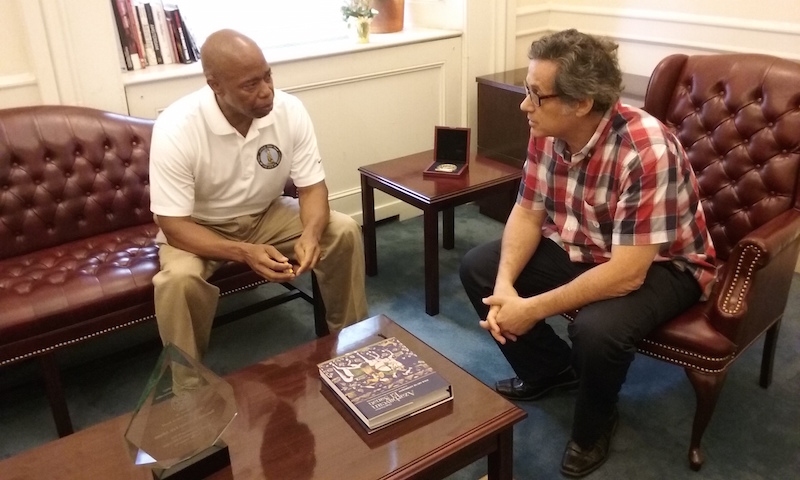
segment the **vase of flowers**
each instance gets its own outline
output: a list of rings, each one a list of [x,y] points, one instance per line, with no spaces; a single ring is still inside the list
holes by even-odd
[[[369,36],[370,24],[372,20],[378,13],[377,9],[372,8],[371,0],[346,0],[341,8],[343,18],[348,24],[348,28],[354,31],[359,43],[369,43]]]

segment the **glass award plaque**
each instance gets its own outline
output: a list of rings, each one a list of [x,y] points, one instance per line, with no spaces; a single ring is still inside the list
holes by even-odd
[[[230,464],[228,449],[220,437],[237,413],[233,389],[228,383],[174,345],[168,343],[163,349],[156,366],[139,401],[124,435],[135,465],[150,466],[154,478],[160,480],[178,480],[203,478]]]

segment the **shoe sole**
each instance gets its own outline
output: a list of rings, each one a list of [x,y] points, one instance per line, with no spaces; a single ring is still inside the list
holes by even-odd
[[[592,473],[601,467],[607,460],[608,455],[604,460],[589,470],[579,473],[568,472],[563,469],[560,470],[561,474],[568,477],[573,478],[581,478],[586,476]]]
[[[495,389],[496,392],[505,398],[512,401],[533,401],[541,399],[557,390],[572,390],[577,388],[579,384],[579,380],[572,381],[560,384],[554,385],[542,391],[535,395],[524,397],[514,397],[508,396],[500,392]]]

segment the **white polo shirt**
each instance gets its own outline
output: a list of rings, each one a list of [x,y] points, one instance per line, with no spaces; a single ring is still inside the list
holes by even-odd
[[[289,177],[299,188],[321,182],[325,177],[312,123],[306,109],[296,97],[276,89],[272,111],[267,116],[253,121],[245,138],[232,127],[221,112],[210,87],[205,87],[178,100],[160,114],[154,126],[150,152],[150,181],[151,211],[157,215],[174,217],[189,216],[208,221],[220,221],[264,211],[282,192]]]

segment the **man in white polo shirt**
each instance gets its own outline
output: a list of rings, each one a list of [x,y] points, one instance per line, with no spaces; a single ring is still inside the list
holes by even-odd
[[[312,123],[302,103],[295,97],[274,88],[271,69],[254,40],[232,30],[221,30],[210,35],[200,51],[207,86],[173,103],[160,114],[153,131],[150,163],[151,209],[161,230],[159,234],[161,271],[154,277],[156,318],[163,343],[173,343],[197,359],[201,359],[207,347],[220,292],[205,280],[226,261],[242,262],[270,281],[283,282],[313,268],[317,274],[330,328],[334,332],[367,316],[364,282],[364,258],[360,227],[350,216],[330,211],[325,177]],[[298,188],[300,201],[282,195],[285,183],[290,177]]]

